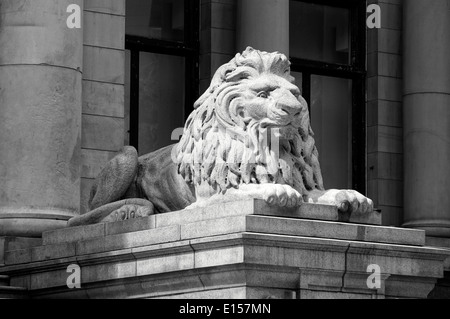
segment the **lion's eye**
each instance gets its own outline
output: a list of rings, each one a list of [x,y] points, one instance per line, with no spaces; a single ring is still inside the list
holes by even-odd
[[[266,92],[260,92],[258,95],[258,97],[266,99],[268,98],[268,93]]]

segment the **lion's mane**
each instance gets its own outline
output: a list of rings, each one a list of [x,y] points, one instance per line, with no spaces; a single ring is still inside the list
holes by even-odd
[[[273,53],[261,52],[248,47],[242,54],[238,54],[230,62],[218,68],[209,88],[194,105],[194,110],[186,122],[184,133],[177,147],[177,160],[179,172],[187,182],[198,185],[204,182],[221,192],[231,187],[238,188],[241,183],[273,183],[288,184],[304,195],[314,189],[324,190],[318,157],[307,109],[302,114],[302,124],[298,131],[290,142],[283,142],[279,152],[273,152],[270,147],[266,147],[268,131],[263,125],[264,121],[252,120],[246,123],[237,114],[238,110],[244,106],[250,93],[243,89],[243,81],[252,79],[264,73],[272,73],[293,82],[294,78],[290,76],[290,63],[286,56],[277,52]]]

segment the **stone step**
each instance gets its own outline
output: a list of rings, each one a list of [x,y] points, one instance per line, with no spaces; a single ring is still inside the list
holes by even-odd
[[[323,217],[323,219],[339,219],[339,214],[336,207],[311,204],[305,204],[297,209],[272,207],[260,200],[249,200],[238,202],[231,202],[204,208],[180,211],[119,222],[67,228],[47,232],[43,233],[43,246],[34,247],[27,249],[6,252],[4,261],[7,265],[28,263],[76,256],[128,248],[145,246],[198,238],[216,236],[241,232],[248,232],[281,235],[335,239],[341,240],[417,246],[425,246],[425,232],[417,230],[387,227],[364,224],[344,223],[337,221],[327,221],[301,217]]]
[[[264,200],[251,200],[223,203],[203,208],[173,212],[164,214],[155,215],[155,223],[156,227],[160,227],[176,223],[180,224],[184,224],[195,221],[206,220],[239,215],[256,215],[288,218],[317,220],[341,222],[345,222],[358,224],[381,225],[381,213],[375,211],[371,213],[363,215],[359,214],[342,214],[335,206],[327,205],[304,203],[299,207],[293,208],[273,206],[268,205]]]
[[[115,234],[110,234],[100,237],[78,240],[73,242],[42,246],[23,250],[7,252],[5,256],[6,265],[20,264],[99,253],[167,243],[239,233],[253,233],[340,240],[359,242],[389,244],[421,247],[425,245],[425,232],[420,230],[407,229],[388,227],[334,222],[255,215],[238,215],[234,216],[212,219],[202,219],[184,224],[177,218],[166,220],[163,227],[158,227],[145,230]],[[72,229],[65,229],[73,239]],[[63,235],[64,231],[58,234]]]
[[[97,238],[124,233],[141,231],[168,226],[185,224],[200,221],[210,220],[236,216],[256,215],[308,220],[317,220],[354,223],[358,224],[377,225],[381,225],[381,215],[378,211],[364,215],[348,215],[340,213],[335,206],[311,204],[305,203],[300,207],[296,208],[287,208],[270,206],[261,200],[249,200],[233,202],[223,203],[203,208],[189,210],[185,210],[119,222],[76,227],[60,229],[43,233],[43,245],[52,245],[79,241]]]
[[[27,292],[29,291],[25,288],[17,287],[4,286],[0,286],[0,299],[28,299]]]
[[[0,276],[0,287],[9,286],[10,279],[9,276],[1,275]]]
[[[364,225],[322,221],[250,215],[248,216],[242,216],[230,217],[212,220],[207,220],[186,224],[181,226],[181,240],[209,237],[239,232],[246,232],[279,235],[333,239],[361,242],[368,242],[401,245],[418,246],[425,246],[425,232],[421,230],[406,229],[390,227]]]
[[[5,275],[0,275],[0,299],[23,299],[27,298],[27,290],[26,288],[18,287],[13,287],[9,286],[10,284],[10,277]]]
[[[32,238],[18,237],[4,236],[0,236],[0,269],[5,264],[4,260],[5,252],[10,251],[24,249],[28,248],[42,245],[42,238]],[[1,286],[1,281],[0,284]]]

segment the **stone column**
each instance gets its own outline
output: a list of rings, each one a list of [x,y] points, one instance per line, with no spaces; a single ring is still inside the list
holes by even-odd
[[[237,50],[241,52],[249,45],[256,49],[270,52],[277,51],[289,56],[289,0],[239,0],[237,3]]]
[[[450,4],[448,0],[409,0],[404,2],[404,150],[405,184],[404,191],[405,227],[419,228],[427,231],[427,236],[450,237],[450,57]]]
[[[0,11],[0,236],[39,237],[43,231],[64,227],[68,219],[76,214],[79,209],[80,195],[80,161],[81,117],[83,37],[82,29],[69,29],[66,22],[71,13],[67,13],[67,9],[70,4],[78,4],[83,11],[83,0],[1,0]]]

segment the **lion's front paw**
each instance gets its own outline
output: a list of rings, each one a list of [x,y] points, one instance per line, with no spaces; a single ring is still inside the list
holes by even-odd
[[[327,196],[332,196],[335,204],[341,212],[350,213],[359,213],[363,214],[373,212],[373,201],[361,194],[353,190],[330,190]]]
[[[124,205],[119,209],[115,211],[114,211],[109,215],[105,221],[113,222],[117,221],[121,221],[136,218],[150,216],[152,213],[152,208],[150,207],[135,205]]]
[[[267,203],[272,206],[289,207],[299,207],[303,202],[303,198],[301,194],[290,186],[281,184],[268,184],[242,184],[236,189],[232,188],[227,190],[226,193],[221,193],[205,198],[197,197],[197,201],[186,208],[187,209],[193,209],[213,205],[218,203],[254,199],[264,200]]]
[[[303,201],[302,195],[297,191],[288,185],[274,184],[263,184],[262,187],[264,187],[264,194],[263,198],[268,204],[272,206],[291,207],[295,207],[300,206]]]

